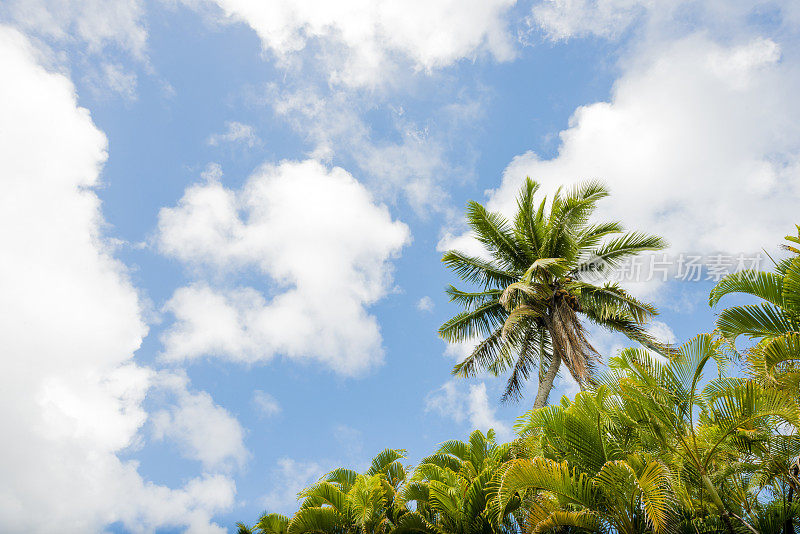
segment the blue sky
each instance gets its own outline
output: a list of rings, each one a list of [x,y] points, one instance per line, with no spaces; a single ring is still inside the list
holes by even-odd
[[[0,422],[13,442],[0,444],[0,531],[60,528],[66,532],[225,532],[238,520],[253,522],[262,510],[293,512],[295,492],[338,464],[361,468],[383,447],[407,448],[411,464],[443,441],[493,426],[506,439],[515,419],[532,403],[533,387],[520,404],[500,404],[503,378],[452,379],[450,370],[466,347],[448,347],[435,332],[456,310],[443,291],[456,278],[439,263],[444,249],[475,250],[463,221],[464,204],[474,199],[507,214],[525,175],[540,180],[544,193],[585,178],[602,178],[613,191],[597,214],[668,238],[669,282],[637,280],[629,288],[662,310],[653,331],[675,342],[714,328],[706,297],[714,280],[680,281],[679,258],[698,257],[710,269],[721,254],[729,267],[775,247],[796,222],[800,198],[799,9],[791,2],[600,1],[346,2],[213,0],[88,2],[12,0],[0,7],[0,218],[3,353]],[[626,345],[625,340],[594,331],[595,344],[606,356]],[[551,400],[576,388],[564,378]]]

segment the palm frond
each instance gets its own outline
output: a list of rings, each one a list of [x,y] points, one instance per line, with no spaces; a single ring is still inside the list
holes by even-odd
[[[453,271],[463,280],[469,283],[477,285],[487,289],[502,288],[516,281],[516,277],[514,273],[500,267],[489,261],[476,257],[468,255],[458,251],[453,250],[446,252],[443,256],[442,261],[446,267]]]
[[[502,475],[498,493],[498,497],[501,509],[504,509],[514,496],[524,494],[529,490],[543,490],[554,494],[564,499],[568,502],[591,509],[596,501],[596,490],[590,479],[584,474],[570,468],[567,462],[558,462],[544,458],[512,460]]]
[[[475,376],[480,369],[488,369],[495,365],[505,345],[502,335],[503,326],[501,325],[477,344],[471,353],[462,361],[458,363],[453,367],[452,374],[456,376],[467,377]]]
[[[630,232],[611,240],[607,242],[591,254],[588,261],[592,262],[600,260],[610,267],[616,268],[626,259],[643,252],[649,252],[662,250],[668,247],[668,243],[661,237],[647,234],[640,232]],[[575,270],[576,273],[580,272],[588,266],[588,262],[579,265]]]
[[[763,299],[780,308],[784,305],[783,294],[783,277],[775,273],[750,270],[743,270],[728,275],[721,279],[712,290],[709,297],[709,305],[714,308],[724,296],[734,293],[745,293]]]
[[[730,341],[734,341],[741,335],[752,338],[761,337],[778,336],[788,331],[799,331],[797,323],[788,317],[776,306],[762,303],[757,305],[745,305],[723,310],[718,317],[717,326],[721,334]]]
[[[506,318],[508,313],[498,301],[490,301],[470,311],[463,312],[450,319],[439,328],[439,335],[448,342],[456,342],[468,340],[479,337],[489,336],[498,326],[502,325]]]
[[[475,236],[494,257],[508,267],[527,263],[526,259],[515,242],[511,228],[507,220],[500,214],[487,211],[483,206],[476,202],[470,201],[467,207],[467,221],[474,232]]]
[[[451,285],[444,291],[450,296],[450,301],[458,304],[468,310],[485,305],[489,302],[500,298],[504,290],[498,289],[488,290],[473,292],[462,291]]]
[[[369,476],[377,474],[386,473],[392,464],[406,457],[407,451],[403,449],[393,449],[387,448],[382,451],[372,459],[370,467],[365,474]]]
[[[289,525],[288,534],[306,534],[310,533],[327,534],[335,532],[342,527],[342,519],[339,513],[334,508],[320,507],[315,507],[300,510],[294,515]]]
[[[784,285],[783,292],[783,299],[787,308],[797,317],[800,317],[800,257],[793,260],[786,271],[783,281]]]
[[[274,513],[267,514],[265,513],[259,520],[255,527],[258,530],[259,534],[287,534],[290,521],[289,518],[280,514]]]

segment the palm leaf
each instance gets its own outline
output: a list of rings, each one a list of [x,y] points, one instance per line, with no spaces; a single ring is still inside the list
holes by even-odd
[[[476,257],[470,256],[458,251],[452,250],[445,253],[442,260],[446,267],[452,270],[463,280],[469,283],[481,286],[487,289],[494,288],[504,287],[516,281],[515,274],[495,265],[491,262]]]
[[[470,201],[467,207],[467,220],[476,237],[489,251],[497,259],[509,267],[526,263],[525,257],[521,253],[514,240],[512,232],[508,222],[503,216],[497,213],[488,212],[483,206],[476,202]]]
[[[744,305],[724,310],[719,314],[717,324],[719,330],[723,336],[731,341],[735,341],[741,334],[751,338],[774,336],[778,336],[788,331],[798,331],[797,323],[788,317],[776,306],[764,303],[757,305]]]
[[[745,293],[765,300],[776,306],[780,307],[784,306],[783,291],[783,277],[774,273],[750,270],[743,270],[726,276],[719,281],[712,290],[709,297],[709,305],[713,307],[726,295],[734,293]]]
[[[294,515],[289,525],[288,534],[300,534],[313,533],[326,534],[334,532],[342,528],[343,524],[340,514],[333,508],[323,507],[325,508],[315,507],[300,510]]]

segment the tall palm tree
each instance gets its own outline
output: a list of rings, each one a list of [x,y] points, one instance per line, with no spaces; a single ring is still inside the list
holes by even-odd
[[[720,312],[717,321],[717,328],[721,335],[733,345],[741,335],[756,340],[757,344],[746,352],[753,369],[759,377],[777,385],[794,388],[796,392],[800,383],[800,249],[793,245],[800,245],[800,225],[797,225],[798,236],[786,236],[788,243],[783,247],[794,255],[777,263],[773,272],[743,270],[724,277],[713,289],[709,298],[709,304],[714,307],[727,295],[736,293],[749,295],[761,299],[762,303],[731,307]]]
[[[513,223],[475,202],[468,203],[467,219],[473,234],[486,250],[491,259],[467,255],[454,249],[446,253],[442,261],[464,281],[478,287],[473,291],[464,291],[451,286],[446,290],[452,300],[465,309],[440,327],[439,333],[447,342],[480,341],[470,355],[452,369],[455,376],[470,377],[483,370],[498,374],[511,370],[503,399],[520,398],[524,383],[538,365],[539,385],[534,407],[544,407],[562,362],[582,387],[590,383],[594,366],[600,357],[588,340],[584,320],[621,334],[656,350],[663,351],[668,349],[646,333],[645,324],[656,312],[653,306],[634,298],[617,284],[609,282],[598,284],[597,279],[605,279],[625,260],[643,252],[662,249],[667,245],[662,238],[637,232],[626,233],[619,222],[590,223],[597,202],[608,195],[607,189],[598,182],[588,182],[564,192],[559,188],[548,205],[546,197],[537,204],[536,195],[540,185],[528,178],[519,195]]]

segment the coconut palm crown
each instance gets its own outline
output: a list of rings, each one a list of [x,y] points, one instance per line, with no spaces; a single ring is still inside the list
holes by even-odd
[[[480,371],[488,371],[496,375],[511,371],[502,400],[521,398],[524,383],[538,366],[539,386],[534,407],[544,406],[562,362],[581,387],[591,383],[594,368],[601,358],[588,339],[584,325],[586,321],[626,336],[662,353],[670,349],[646,333],[646,323],[657,312],[651,304],[637,300],[616,283],[609,281],[611,273],[626,260],[643,252],[663,249],[667,244],[662,238],[638,232],[625,232],[620,221],[594,223],[590,220],[598,201],[608,195],[607,188],[596,180],[580,184],[566,191],[559,187],[548,204],[547,198],[535,199],[540,185],[528,177],[519,194],[513,222],[475,202],[468,203],[467,220],[474,236],[485,247],[489,260],[451,249],[443,257],[443,263],[465,282],[477,287],[469,292],[451,286],[446,290],[452,301],[462,306],[464,310],[446,322],[438,332],[448,343],[480,340],[470,355],[454,367],[453,374],[463,377],[473,376]]]

